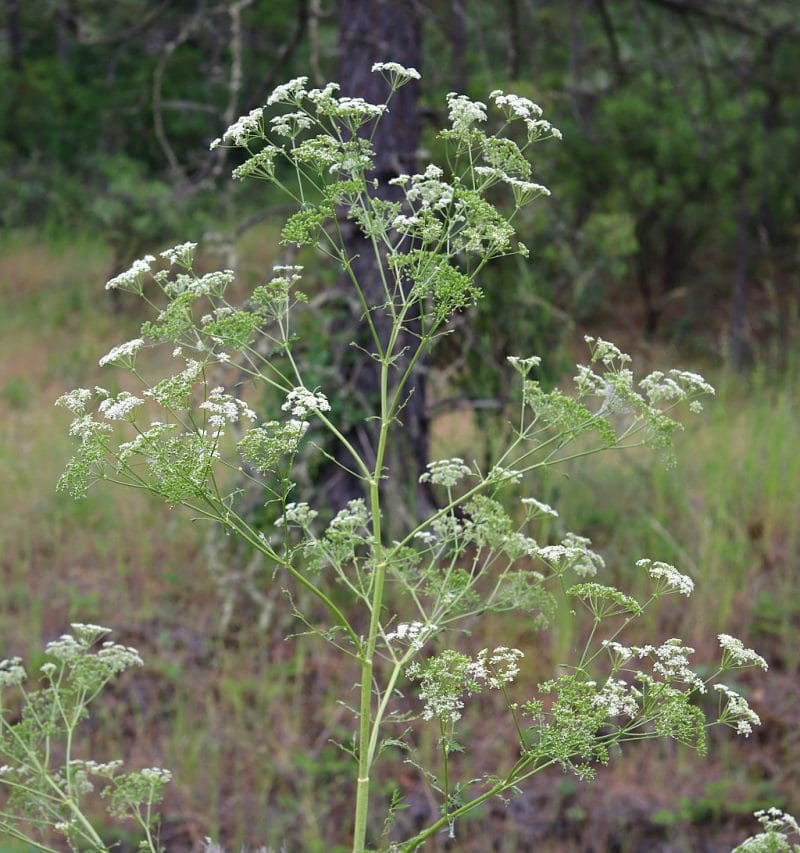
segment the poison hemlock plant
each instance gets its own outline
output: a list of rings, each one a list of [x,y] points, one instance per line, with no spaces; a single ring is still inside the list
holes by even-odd
[[[778,853],[783,850],[787,853],[800,853],[800,826],[793,816],[773,807],[768,809],[755,812],[755,816],[762,827],[762,832],[748,838],[740,845],[736,847],[732,853]]]
[[[104,640],[110,629],[94,625],[72,624],[73,631],[48,644],[45,649],[46,662],[40,667],[42,686],[38,691],[27,688],[28,676],[19,658],[0,661],[0,790],[8,796],[0,808],[0,833],[46,851],[58,852],[44,841],[43,829],[50,828],[65,839],[73,851],[107,851],[107,847],[86,812],[86,797],[97,789],[106,803],[109,816],[136,822],[144,836],[139,849],[156,853],[161,849],[158,844],[158,815],[156,807],[172,774],[158,767],[123,773],[120,759],[104,763],[76,758],[74,750],[80,723],[89,716],[88,707],[110,680],[132,667],[143,665],[137,650]]]
[[[307,381],[296,344],[293,320],[302,266],[281,266],[239,306],[226,298],[233,272],[195,273],[193,242],[142,259],[106,285],[151,299],[150,277],[160,291],[139,338],[118,345],[100,361],[130,371],[142,390],[112,395],[102,388],[73,390],[57,401],[75,416],[70,431],[79,445],[59,484],[77,498],[101,480],[144,489],[242,538],[317,600],[329,615],[325,625],[298,611],[300,620],[352,662],[360,698],[354,711],[352,849],[362,852],[368,843],[410,852],[440,832],[456,836],[460,819],[490,798],[511,796],[533,775],[554,766],[590,779],[620,743],[668,737],[704,752],[708,726],[723,724],[746,736],[760,720],[744,699],[717,678],[740,667],[767,666],[762,658],[728,635],[720,635],[721,661],[702,678],[692,666],[693,650],[674,637],[639,646],[624,644],[627,627],[665,596],[691,594],[694,582],[671,565],[644,558],[635,567],[653,581],[651,595],[641,602],[602,582],[604,563],[587,538],[569,532],[558,542],[537,542],[542,521],[558,512],[531,494],[512,513],[502,500],[510,485],[522,489],[528,475],[590,453],[647,444],[669,459],[679,406],[696,413],[713,390],[701,376],[685,371],[656,372],[636,381],[627,355],[605,340],[587,338],[590,358],[576,373],[574,393],[545,389],[536,379],[539,357],[509,358],[520,391],[508,443],[488,470],[461,458],[431,461],[423,477],[438,496],[439,508],[393,539],[387,532],[387,453],[401,426],[412,371],[446,330],[449,317],[480,299],[480,270],[494,258],[528,251],[515,237],[514,215],[549,191],[531,179],[531,146],[559,135],[532,101],[496,90],[487,104],[448,94],[449,127],[440,132],[444,162],[390,180],[403,193],[400,202],[376,197],[371,134],[398,88],[419,78],[417,72],[390,62],[374,66],[387,80],[387,101],[378,105],[339,95],[336,84],[310,90],[304,77],[279,86],[262,107],[241,118],[211,145],[241,149],[246,156],[233,178],[271,181],[299,205],[281,232],[284,244],[314,249],[345,270],[372,341],[362,355],[380,368],[380,395],[370,419],[378,439],[367,455],[337,427],[330,400],[335,391]],[[551,624],[561,595],[587,614],[592,627],[585,645],[555,678],[537,687],[517,682],[523,650],[501,646],[464,652],[448,647],[465,626],[476,636],[478,617],[491,612],[526,611],[540,628]],[[373,770],[386,745],[414,739],[414,726],[433,725],[439,740],[438,766],[424,770],[440,815],[412,838],[389,843],[371,801]],[[457,740],[462,712],[473,696],[496,693],[518,745],[503,763],[476,780],[460,779],[451,754],[470,747]],[[296,459],[331,441],[341,443],[365,494],[325,522],[323,494],[317,507],[298,498],[291,473]],[[383,290],[379,303],[368,303],[339,229],[344,217],[357,224],[374,253]],[[239,504],[242,477],[258,488],[278,522],[267,534],[253,526]],[[167,378],[150,378],[142,351],[155,346],[169,346],[178,367]],[[512,213],[504,215],[493,201],[505,195]],[[269,398],[280,401],[263,415],[258,408]],[[499,117],[497,132],[486,132],[492,113]]]

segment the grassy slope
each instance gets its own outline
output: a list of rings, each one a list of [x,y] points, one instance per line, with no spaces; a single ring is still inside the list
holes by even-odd
[[[127,755],[134,764],[169,766],[177,775],[166,805],[164,841],[169,851],[188,850],[208,834],[232,844],[290,841],[290,849],[331,850],[347,813],[348,760],[330,741],[348,737],[349,713],[327,696],[332,683],[351,684],[355,677],[314,641],[280,639],[293,628],[280,591],[262,570],[184,517],[131,493],[103,488],[79,504],[53,493],[54,483],[69,452],[65,415],[51,403],[66,388],[112,380],[95,366],[99,354],[135,333],[136,322],[115,314],[101,287],[109,272],[106,252],[88,241],[41,248],[19,236],[0,249],[0,469],[0,657],[19,653],[29,660],[73,620],[113,624],[120,640],[141,648],[148,666],[111,693],[87,736],[87,748],[97,760]],[[644,555],[673,562],[696,578],[697,592],[689,603],[679,602],[650,627],[651,636],[683,636],[706,658],[714,655],[715,633],[727,630],[753,642],[773,664],[769,675],[741,682],[766,724],[750,741],[716,738],[708,763],[668,746],[635,750],[600,773],[602,782],[581,788],[558,772],[541,781],[511,809],[491,808],[456,848],[482,850],[490,834],[507,850],[586,849],[590,836],[600,849],[653,849],[664,837],[693,850],[702,835],[716,851],[742,833],[735,816],[772,803],[800,811],[800,745],[795,729],[800,710],[800,595],[795,579],[800,546],[800,426],[794,413],[800,382],[790,378],[755,377],[746,386],[722,376],[720,397],[678,442],[679,468],[666,472],[645,455],[605,456],[550,478],[540,496],[560,507],[564,528],[590,535],[606,556],[611,574],[626,591],[636,587],[634,561]],[[545,677],[574,639],[563,634],[541,637],[519,620],[488,625],[486,641],[536,648],[524,675],[532,681]],[[438,452],[475,454],[477,436],[442,429]],[[404,769],[400,785],[420,814],[428,807],[415,774]],[[252,240],[241,248],[245,263],[258,269],[268,240]],[[479,740],[474,752],[480,760],[502,755],[504,745]],[[435,742],[426,735],[421,748],[432,751]]]

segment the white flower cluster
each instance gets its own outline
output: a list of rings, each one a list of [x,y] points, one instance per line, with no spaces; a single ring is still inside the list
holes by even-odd
[[[513,94],[507,94],[500,90],[496,90],[489,93],[496,107],[501,110],[509,121],[522,120],[526,126],[529,140],[539,139],[547,134],[559,140],[563,137],[560,130],[541,118],[543,111],[539,105],[527,98]]]
[[[65,407],[74,414],[79,415],[84,415],[86,405],[93,395],[91,390],[84,388],[78,388],[70,391],[61,396],[56,400],[55,405]]]
[[[465,95],[460,95],[454,92],[449,92],[446,97],[448,108],[449,118],[453,131],[458,132],[469,131],[476,122],[486,121],[487,116],[487,105],[479,101],[473,101]]]
[[[215,139],[210,146],[211,151],[225,143],[243,147],[252,138],[263,134],[263,108],[259,107],[250,111],[248,115],[242,116],[224,132],[222,138]]]
[[[276,87],[267,99],[266,103],[270,106],[279,103],[297,103],[306,93],[305,87],[308,81],[308,77],[304,76],[300,76]]]
[[[517,207],[521,207],[526,205],[539,196],[551,196],[551,191],[546,186],[536,183],[508,176],[502,173],[502,180],[509,185],[512,191]]]
[[[666,401],[682,400],[697,394],[704,394],[715,395],[715,389],[700,375],[689,371],[671,370],[668,375],[658,370],[653,372],[640,381],[639,385],[647,396],[651,404]],[[692,411],[698,411],[697,405],[693,405]]]
[[[681,681],[702,693],[707,693],[706,685],[690,667],[689,656],[694,654],[695,649],[683,645],[681,640],[673,638],[656,647],[651,645],[629,647],[614,641],[604,640],[602,644],[612,656],[615,668],[621,667],[634,657],[641,659],[650,658],[653,662],[653,671],[667,681]]]
[[[104,366],[108,364],[119,363],[127,367],[132,367],[136,353],[144,346],[144,339],[137,338],[113,347],[110,351],[99,360],[99,365]]]
[[[649,576],[665,588],[687,596],[691,595],[694,589],[694,581],[689,577],[679,572],[675,567],[663,562],[646,559],[640,559],[635,565],[648,571]]]
[[[86,414],[73,420],[69,429],[69,435],[80,438],[82,442],[86,443],[96,436],[101,432],[110,432],[112,426],[95,421],[91,414]]]
[[[441,180],[443,173],[442,169],[434,164],[429,164],[423,172],[411,176],[403,174],[390,180],[391,184],[405,187],[410,183],[405,191],[406,199],[412,204],[416,203],[419,210],[428,210],[441,211],[446,209],[453,203],[455,192],[453,186]],[[402,223],[402,218],[398,217],[395,222]],[[393,223],[393,227],[399,227],[399,225]]]
[[[125,391],[123,391],[115,397],[110,396],[100,402],[97,410],[108,420],[133,420],[132,415],[136,408],[144,404],[143,400]]]
[[[390,643],[396,641],[407,644],[411,648],[417,651],[422,649],[426,640],[436,629],[436,625],[426,625],[418,621],[413,621],[409,623],[399,623],[395,630],[386,635],[386,641]]]
[[[631,362],[631,357],[627,354],[621,351],[617,346],[610,342],[600,338],[595,338],[591,336],[584,336],[584,339],[591,349],[592,358],[592,362],[601,361],[606,367],[613,368],[616,361],[619,365]]]
[[[119,289],[130,289],[138,292],[141,287],[141,277],[150,271],[151,265],[155,260],[154,255],[148,254],[143,258],[135,261],[129,269],[124,272],[119,274],[108,281],[105,286],[106,290]]]
[[[88,774],[111,777],[123,764],[122,760],[115,760],[103,763],[98,762],[91,760],[71,759],[69,763],[71,767],[81,768]]]
[[[307,502],[290,502],[285,505],[284,515],[276,520],[275,525],[280,527],[284,522],[303,528],[307,528],[318,514],[318,512],[310,508]]]
[[[553,508],[548,504],[541,502],[534,498],[531,497],[521,498],[521,503],[528,508],[529,515],[539,514],[544,515],[548,515],[552,517],[558,517],[559,515],[558,511]]]
[[[788,837],[792,835],[800,836],[800,826],[794,817],[773,806],[768,809],[755,811],[754,815],[761,825],[764,831],[747,839],[733,850],[732,853],[775,853],[775,851],[787,851],[787,853],[800,853],[800,844],[791,844]]]
[[[472,473],[470,468],[465,464],[463,459],[456,457],[448,459],[436,460],[427,464],[427,471],[418,478],[420,483],[428,482],[448,488],[452,488],[465,477]]]
[[[606,711],[609,717],[626,716],[632,719],[639,713],[638,701],[642,693],[634,687],[621,680],[609,678],[599,693],[593,698],[592,703],[595,707],[602,708]]]
[[[304,130],[313,126],[314,121],[307,113],[300,111],[287,113],[273,117],[270,121],[270,127],[272,132],[278,135],[293,139],[299,135]]]
[[[247,177],[252,176],[267,178],[273,178],[275,171],[275,161],[282,149],[272,145],[268,145],[238,166],[232,172],[232,178],[235,180],[242,180]]]
[[[490,93],[490,97],[498,108],[504,111],[509,117],[513,116],[524,119],[540,118],[543,112],[540,106],[534,102],[526,98],[511,93],[506,94],[501,90],[495,90]]]
[[[386,105],[382,104],[372,104],[359,97],[341,97],[336,100],[336,108],[330,112],[335,117],[343,119],[348,119],[361,123],[381,116],[387,109]]]
[[[589,538],[579,536],[573,533],[568,533],[560,544],[541,547],[538,551],[538,555],[549,564],[555,566],[561,570],[570,569],[580,576],[587,577],[596,576],[599,571],[605,568],[605,563],[601,555],[590,548],[591,542]]]
[[[102,648],[98,651],[96,657],[114,672],[118,673],[123,671],[134,665],[139,666],[143,666],[143,661],[139,653],[135,648],[123,646],[109,641],[102,643]]]
[[[141,453],[146,453],[155,446],[163,434],[177,428],[175,423],[166,424],[158,422],[152,422],[149,428],[145,432],[137,434],[131,441],[120,444],[117,450],[118,460],[118,470],[122,470],[134,454]]]
[[[439,719],[446,723],[449,722],[454,723],[462,717],[461,710],[465,707],[460,692],[443,690],[427,689],[423,688],[419,693],[424,702],[424,706],[422,716],[423,720]],[[410,675],[413,670],[409,669]]]
[[[677,638],[671,638],[657,647],[649,645],[642,647],[632,647],[632,651],[640,657],[653,656],[653,671],[661,676],[667,681],[681,681],[703,693],[707,692],[705,683],[690,667],[689,656],[695,653],[694,648],[683,645],[681,640]]]
[[[359,498],[354,500],[349,501],[345,508],[339,511],[331,521],[328,528],[329,532],[335,534],[340,531],[347,532],[353,532],[361,528],[367,527],[369,521],[369,517],[364,500]]]
[[[481,650],[474,660],[453,650],[446,650],[436,657],[430,658],[423,662],[415,662],[409,666],[407,672],[410,677],[421,680],[420,696],[424,703],[422,716],[426,721],[436,717],[444,723],[453,723],[460,719],[464,703],[462,697],[465,692],[470,695],[480,692],[484,684],[491,689],[500,689],[515,678],[519,671],[519,660],[524,656],[520,650],[506,647],[498,647],[490,653],[488,649]]]
[[[645,393],[652,404],[664,401],[669,401],[685,398],[685,392],[673,377],[666,375],[661,371],[654,371],[640,381],[639,385]]]
[[[194,275],[180,274],[175,279],[164,284],[164,292],[172,298],[188,291],[198,297],[212,295],[221,296],[225,289],[235,279],[235,273],[231,270],[227,269],[208,273],[198,277]]]
[[[468,676],[475,681],[484,682],[492,689],[499,689],[505,684],[512,682],[519,672],[519,660],[525,655],[518,649],[501,646],[496,648],[490,654],[488,649],[482,649],[477,655],[475,660],[467,665],[466,670]]]
[[[723,658],[722,663],[724,668],[728,668],[732,666],[737,667],[757,666],[765,670],[768,670],[768,665],[764,658],[751,649],[745,647],[739,639],[727,634],[719,634],[718,638],[720,645],[723,650]]]
[[[721,714],[719,721],[735,729],[737,733],[747,737],[752,733],[753,727],[761,724],[760,718],[756,712],[751,709],[746,699],[724,684],[715,684],[714,689],[722,693],[727,701],[726,705]]]
[[[630,647],[625,646],[618,642],[605,639],[601,644],[604,648],[608,650],[614,660],[614,665],[617,669],[622,666],[634,656],[634,650]],[[640,657],[646,656],[647,652],[645,651]]]
[[[185,369],[179,373],[160,381],[152,388],[145,391],[143,395],[154,399],[161,405],[167,408],[186,408],[187,399],[192,393],[192,387],[200,375],[203,369],[203,363],[190,358]]]
[[[223,387],[219,386],[210,391],[206,400],[198,407],[209,412],[208,425],[218,431],[222,430],[227,424],[239,422],[240,417],[255,421],[257,417],[254,411],[242,400],[238,399],[227,393]]]
[[[541,357],[535,356],[524,358],[516,356],[508,356],[507,361],[523,376],[527,376],[531,371],[533,369],[540,366],[541,362]]]
[[[164,768],[152,767],[137,771],[140,776],[152,784],[165,784],[171,781],[172,777],[172,772]]]
[[[414,67],[405,67],[399,63],[390,61],[390,62],[375,62],[370,70],[374,73],[379,72],[389,83],[393,90],[397,89],[404,85],[412,80],[418,80],[422,78],[420,74]]]
[[[195,242],[184,242],[164,251],[160,253],[160,257],[168,260],[171,266],[176,264],[187,268],[191,267],[194,258],[194,254],[198,244]]]
[[[0,661],[0,690],[9,686],[19,686],[24,682],[27,676],[21,658],[15,657]]]
[[[321,412],[330,411],[331,407],[327,397],[320,391],[313,392],[302,386],[298,386],[291,390],[287,395],[286,400],[282,406],[282,410],[290,412],[294,416],[301,419],[313,412]]]

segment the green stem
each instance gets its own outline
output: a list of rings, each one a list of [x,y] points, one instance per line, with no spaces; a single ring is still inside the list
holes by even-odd
[[[381,361],[380,391],[381,395],[381,418],[374,472],[369,482],[369,495],[372,517],[374,569],[369,630],[362,660],[358,751],[358,769],[353,847],[353,853],[362,853],[365,847],[370,785],[370,773],[376,739],[373,735],[372,700],[372,687],[374,659],[383,600],[386,565],[383,553],[381,514],[380,483],[391,420],[387,415],[388,393],[388,359],[384,357]],[[380,724],[380,718],[373,722],[376,729]]]

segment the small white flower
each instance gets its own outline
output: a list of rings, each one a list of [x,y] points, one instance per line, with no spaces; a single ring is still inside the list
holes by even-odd
[[[56,400],[55,405],[64,407],[70,410],[73,414],[80,415],[85,414],[85,409],[86,405],[92,396],[92,391],[85,388],[77,388],[61,396]]]
[[[282,411],[288,411],[297,418],[303,418],[309,414],[315,412],[323,412],[330,411],[330,404],[325,395],[320,391],[313,392],[300,385],[288,393],[286,400],[282,406]]]
[[[529,512],[536,512],[554,517],[558,517],[559,513],[549,505],[531,497],[521,499],[522,504],[530,508]]]
[[[133,366],[136,354],[144,345],[144,339],[137,338],[114,347],[105,355],[99,361],[99,365],[104,366],[108,364],[118,363],[129,368]]]
[[[136,408],[144,404],[143,400],[129,393],[123,391],[116,398],[110,397],[101,401],[98,407],[98,411],[108,420],[130,420],[132,414]]]
[[[242,116],[223,133],[222,140],[225,143],[232,144],[236,146],[244,146],[251,138],[262,135],[263,108],[259,107],[250,111],[248,115]]]
[[[436,460],[427,464],[427,471],[418,478],[420,483],[428,482],[446,487],[451,488],[472,472],[461,458],[455,457],[448,459]]]
[[[192,242],[186,242],[175,246],[160,253],[160,257],[164,258],[169,261],[170,265],[178,264],[187,268],[191,266],[198,243]]]
[[[397,88],[412,80],[418,80],[422,78],[420,74],[414,67],[405,67],[396,62],[375,62],[371,69],[372,73],[379,72],[389,81],[393,88]]]
[[[427,625],[418,621],[414,621],[409,623],[399,623],[394,631],[386,635],[386,641],[390,643],[397,641],[406,644],[411,648],[418,651],[422,649],[426,640],[437,630],[435,625]]]
[[[453,131],[460,132],[468,131],[476,123],[485,121],[487,117],[485,104],[478,101],[473,101],[465,95],[461,95],[451,92],[446,97],[449,113],[449,118]]]
[[[521,375],[526,376],[535,368],[539,367],[541,363],[541,357],[535,356],[524,358],[516,356],[508,356],[507,360]]]
[[[146,768],[140,771],[140,775],[145,779],[155,784],[165,784],[172,780],[172,775],[171,771],[161,768],[154,767],[152,768]]]
[[[612,343],[603,339],[585,335],[584,339],[591,349],[592,355],[592,362],[602,361],[605,366],[610,368],[614,366],[615,361],[622,364],[631,362],[631,357],[622,351]]]
[[[8,686],[16,686],[20,685],[26,680],[27,676],[20,657],[15,657],[0,661],[0,690]]]
[[[208,424],[216,430],[220,430],[228,424],[237,423],[241,416],[255,422],[257,418],[255,413],[245,402],[226,393],[222,386],[214,388],[210,391],[206,400],[200,404],[199,408],[209,412]]]
[[[106,290],[117,289],[126,289],[133,290],[137,292],[141,290],[141,277],[150,270],[151,264],[156,261],[153,255],[148,254],[143,258],[135,261],[127,271],[119,274],[108,281],[105,286]]]
[[[652,579],[660,582],[665,589],[673,590],[688,597],[694,591],[694,581],[689,577],[679,572],[675,567],[663,562],[646,559],[637,560],[636,566],[647,570],[649,575]]]
[[[768,670],[768,665],[764,658],[751,649],[745,647],[739,639],[727,634],[719,634],[718,639],[723,651],[723,666],[728,667],[734,666],[738,667],[757,666],[765,670]]]
[[[504,111],[508,118],[534,119],[540,117],[543,111],[539,105],[528,99],[514,94],[504,94],[502,90],[494,90],[490,95],[497,107]]]
[[[719,722],[734,728],[737,733],[747,737],[752,733],[753,727],[761,725],[761,720],[758,714],[751,709],[746,699],[725,685],[716,683],[713,688],[723,694],[727,702],[719,717]]]
[[[593,698],[592,703],[595,707],[602,708],[606,711],[609,717],[626,716],[632,719],[637,716],[639,709],[638,699],[640,694],[637,690],[621,680],[609,678],[599,693]]]
[[[271,106],[277,103],[297,103],[306,92],[305,87],[309,78],[305,76],[301,76],[293,79],[283,84],[277,86],[269,96],[266,103]]]

